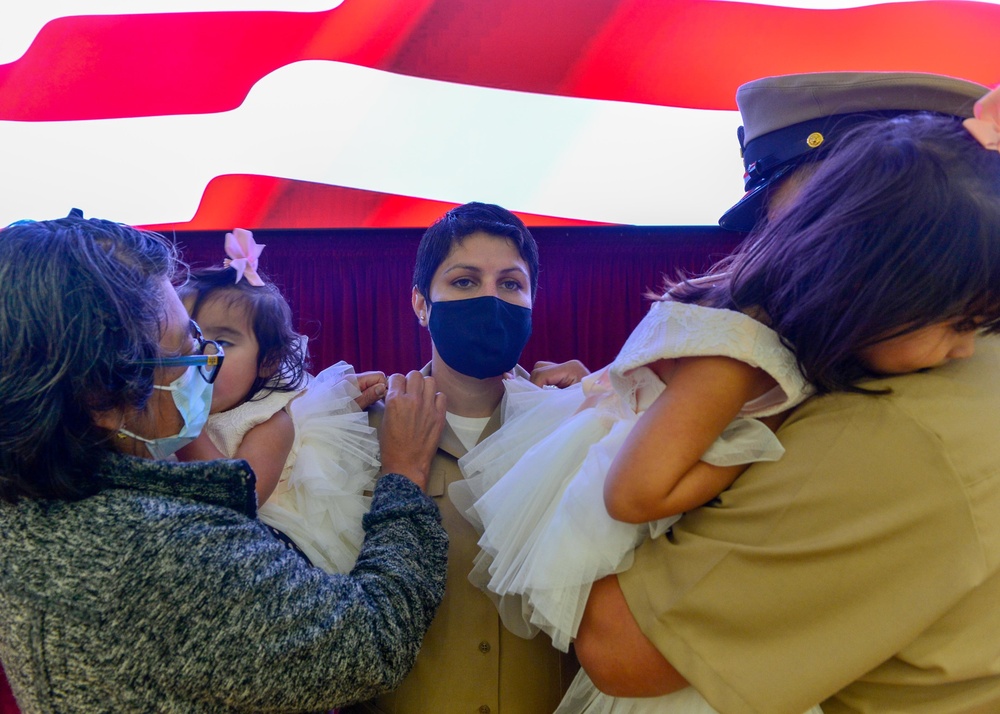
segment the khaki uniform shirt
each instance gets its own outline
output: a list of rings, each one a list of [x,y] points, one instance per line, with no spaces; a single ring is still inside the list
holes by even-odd
[[[432,462],[428,490],[441,510],[443,524],[450,539],[445,597],[424,640],[414,668],[397,690],[363,706],[362,711],[396,714],[544,714],[554,711],[575,673],[574,660],[553,648],[548,637],[541,634],[530,640],[520,638],[505,629],[494,606],[488,597],[467,580],[478,549],[478,534],[447,497],[447,486],[463,477],[456,461],[467,451],[446,423],[437,454]],[[500,426],[500,408],[492,416],[480,439],[494,433]],[[526,373],[519,368],[518,376],[527,377]]]
[[[869,386],[892,387],[891,395],[835,394],[812,399],[797,410],[778,433],[788,452],[778,462],[752,465],[718,501],[684,515],[671,535],[641,545],[633,569],[619,576],[629,606],[643,631],[670,662],[721,712],[797,714],[820,702],[826,714],[850,712],[904,712],[911,714],[1000,713],[1000,339],[982,338],[976,356],[922,373],[876,381]]]

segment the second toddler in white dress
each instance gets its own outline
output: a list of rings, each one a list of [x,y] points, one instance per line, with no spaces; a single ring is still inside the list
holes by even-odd
[[[593,580],[629,568],[632,551],[642,538],[663,534],[682,512],[638,514],[630,523],[612,517],[605,506],[605,482],[613,462],[646,409],[664,392],[664,383],[651,366],[693,357],[724,357],[763,377],[757,395],[739,406],[732,420],[699,459],[704,463],[725,469],[728,483],[739,473],[730,467],[779,458],[784,451],[771,430],[757,419],[787,411],[811,393],[792,355],[772,329],[741,313],[669,301],[656,302],[610,366],[565,391],[547,393],[508,391],[504,428],[467,455],[461,463],[466,479],[452,487],[452,496],[470,508],[469,517],[482,528],[482,553],[471,578],[495,597],[508,628],[527,637],[539,629],[549,633],[555,646],[565,652],[576,632]],[[672,438],[666,433],[656,446],[666,463]],[[673,491],[684,498],[682,477]]]

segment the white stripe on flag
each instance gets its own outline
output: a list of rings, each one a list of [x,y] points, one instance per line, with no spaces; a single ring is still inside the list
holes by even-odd
[[[190,220],[207,182],[216,175],[235,173],[260,174],[453,202],[485,200],[527,212],[587,220],[655,225],[712,224],[742,193],[742,171],[735,134],[740,119],[737,112],[704,111],[540,95],[488,89],[414,78],[334,62],[310,61],[284,67],[258,82],[241,108],[223,114],[44,123],[0,122],[0,164],[20,168],[4,174],[0,226],[20,218],[42,219],[64,215],[73,205],[92,215],[132,223],[164,223]]]

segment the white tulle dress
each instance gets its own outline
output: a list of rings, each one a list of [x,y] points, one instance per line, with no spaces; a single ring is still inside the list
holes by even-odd
[[[482,534],[479,555],[469,579],[493,598],[507,629],[528,638],[542,629],[563,652],[575,637],[593,581],[631,567],[634,549],[644,538],[661,536],[680,516],[640,525],[612,520],[603,504],[603,485],[611,463],[640,416],[665,387],[648,365],[658,360],[689,356],[729,356],[767,371],[778,385],[768,393],[746,404],[739,415],[701,458],[708,463],[725,466],[778,459],[785,452],[773,432],[756,419],[792,408],[812,393],[793,356],[774,331],[742,313],[667,301],[654,303],[610,366],[566,390],[528,390],[510,385],[505,398],[503,427],[460,460],[465,479],[450,486],[450,497]],[[654,699],[616,699],[597,692],[582,669],[557,712],[715,712],[693,689]]]
[[[330,573],[349,571],[353,566],[364,537],[361,519],[369,509],[370,498],[363,494],[373,487],[379,465],[379,446],[375,430],[369,426],[367,416],[354,401],[360,395],[351,365],[340,361],[309,380],[305,389],[291,392],[274,392],[260,400],[248,402],[228,411],[211,415],[205,429],[211,441],[227,456],[232,458],[247,432],[284,408],[292,416],[295,432],[294,442],[276,487],[268,499],[259,509],[259,518],[289,537],[315,565]]]

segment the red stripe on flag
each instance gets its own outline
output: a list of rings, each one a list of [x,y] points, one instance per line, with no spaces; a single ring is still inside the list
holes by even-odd
[[[257,229],[278,228],[282,229],[382,227],[426,227],[457,204],[337,186],[255,175],[228,175],[214,178],[206,188],[195,216],[188,222],[147,225],[149,229],[166,232],[174,230],[218,230],[241,226]],[[608,225],[602,223],[516,212],[528,226]]]

